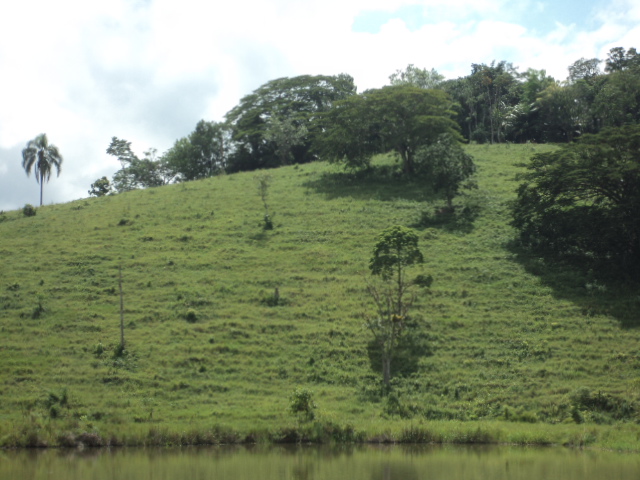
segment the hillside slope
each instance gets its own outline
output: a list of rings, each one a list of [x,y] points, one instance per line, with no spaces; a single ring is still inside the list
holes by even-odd
[[[157,428],[184,429],[221,425],[245,432],[291,424],[295,420],[287,411],[291,391],[301,386],[312,391],[321,418],[367,430],[397,419],[493,419],[556,422],[634,420],[640,392],[640,364],[637,286],[615,284],[524,254],[513,246],[507,204],[514,197],[516,165],[547,146],[469,146],[477,162],[479,189],[463,202],[479,214],[452,220],[435,218],[433,211],[443,202],[415,182],[407,182],[395,176],[345,174],[339,167],[318,163],[272,170],[268,201],[275,216],[275,230],[261,230],[263,209],[252,172],[40,208],[34,218],[10,211],[0,223],[0,366],[0,440],[9,445],[23,423],[54,431],[79,430],[125,435]],[[413,312],[419,324],[412,347],[392,365],[396,374],[391,399],[381,396],[379,362],[361,316],[370,306],[364,279],[377,233],[394,224],[417,228],[426,263],[414,272],[433,275],[431,294],[421,294]],[[119,337],[118,267],[122,267],[127,355],[113,357]],[[280,305],[272,306],[276,286],[281,298]]]

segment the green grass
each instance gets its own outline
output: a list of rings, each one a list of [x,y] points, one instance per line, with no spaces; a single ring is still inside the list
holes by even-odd
[[[450,219],[433,214],[444,202],[417,182],[379,173],[390,170],[388,158],[378,158],[378,173],[348,174],[337,166],[318,163],[272,170],[268,201],[275,227],[270,232],[262,230],[264,210],[252,172],[39,208],[35,217],[24,217],[21,211],[7,212],[0,220],[0,445],[63,444],[84,432],[100,436],[103,442],[138,444],[244,440],[278,441],[294,431],[297,438],[408,441],[414,437],[439,441],[490,440],[511,443],[595,444],[608,448],[640,449],[637,424],[640,393],[638,311],[640,300],[637,283],[606,278],[518,250],[507,207],[515,195],[517,164],[551,146],[468,146],[478,165],[478,189],[457,203],[473,207],[476,214]],[[393,361],[393,394],[388,398],[381,396],[380,369],[361,315],[372,306],[364,288],[368,262],[378,232],[396,223],[417,228],[426,264],[413,272],[433,275],[431,294],[420,296],[413,311],[419,325],[411,352]],[[311,390],[318,407],[317,424],[301,424],[287,411],[289,395],[299,386]],[[127,351],[124,357],[112,357],[119,338],[118,266],[123,272]],[[282,302],[272,306],[276,286]],[[614,432],[625,421],[624,434]]]

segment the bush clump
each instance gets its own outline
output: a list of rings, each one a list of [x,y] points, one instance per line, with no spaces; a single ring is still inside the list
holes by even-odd
[[[27,204],[23,207],[22,211],[24,216],[28,217],[35,216],[37,212],[36,208],[32,205],[31,204]]]
[[[303,388],[294,390],[289,399],[289,412],[304,420],[310,421],[315,418],[315,410],[317,406],[313,400],[312,393],[308,390]]]
[[[198,314],[196,310],[192,309],[188,309],[185,315],[186,322],[193,323],[197,322],[198,318]]]

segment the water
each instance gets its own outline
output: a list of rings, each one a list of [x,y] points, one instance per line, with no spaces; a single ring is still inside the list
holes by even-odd
[[[640,476],[640,455],[585,451],[560,448],[426,446],[350,446],[328,447],[278,447],[253,446],[249,447],[228,447],[145,449],[134,448],[86,450],[0,451],[0,480],[35,480],[46,479],[59,480],[232,480],[388,480],[476,480],[540,480],[638,480]]]

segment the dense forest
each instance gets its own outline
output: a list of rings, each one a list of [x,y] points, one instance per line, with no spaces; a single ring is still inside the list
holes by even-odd
[[[140,159],[133,153],[130,142],[114,137],[107,152],[120,160],[122,167],[110,181],[106,178],[98,179],[89,193],[95,196],[210,177],[225,172],[248,171],[321,160],[343,163],[349,170],[367,170],[374,155],[392,153],[400,166],[398,173],[408,178],[419,178],[437,191],[444,191],[450,210],[453,198],[475,171],[473,161],[459,148],[462,143],[558,143],[567,146],[560,152],[533,159],[512,211],[522,244],[566,257],[576,255],[607,264],[604,269],[634,273],[640,266],[640,227],[636,221],[638,178],[637,139],[640,120],[640,54],[633,48],[612,47],[606,60],[581,58],[569,66],[567,80],[558,81],[539,69],[522,72],[506,61],[472,65],[470,75],[449,81],[436,71],[410,66],[389,76],[389,85],[358,93],[352,77],[344,73],[336,76],[302,76],[271,80],[240,100],[239,104],[226,114],[225,122],[198,121],[195,130],[160,156],[152,148]]]
[[[113,190],[122,191],[210,177],[221,172],[244,171],[310,162],[318,159],[345,160],[350,166],[363,167],[373,152],[396,150],[407,169],[411,169],[410,158],[416,143],[398,146],[397,136],[447,132],[458,134],[460,140],[482,143],[570,142],[584,134],[597,133],[604,128],[638,123],[640,119],[640,54],[633,48],[612,48],[606,60],[581,58],[568,67],[568,79],[559,80],[547,75],[546,71],[530,69],[520,73],[513,64],[504,61],[472,65],[468,76],[447,80],[436,71],[410,66],[389,76],[389,86],[358,93],[352,77],[346,74],[331,76],[302,76],[271,80],[241,99],[240,103],[226,114],[224,122],[200,121],[188,136],[177,140],[169,150],[160,155],[152,147],[139,159],[132,151],[130,142],[114,137],[107,151],[121,161],[122,167],[111,180],[101,178],[92,194],[101,195]],[[408,130],[389,132],[389,125],[396,127],[403,123]],[[440,115],[436,125],[431,121]]]

